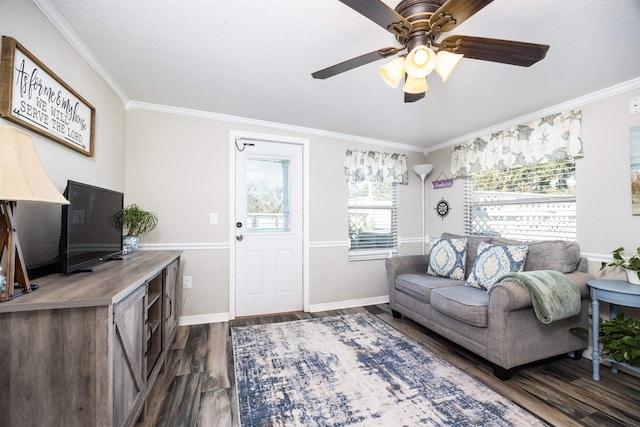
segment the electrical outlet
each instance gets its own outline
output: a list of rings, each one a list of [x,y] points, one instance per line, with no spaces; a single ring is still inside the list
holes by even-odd
[[[192,288],[192,277],[190,276],[183,276],[183,288]]]

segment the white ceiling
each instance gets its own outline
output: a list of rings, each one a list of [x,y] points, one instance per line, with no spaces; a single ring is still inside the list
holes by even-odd
[[[132,101],[235,116],[427,148],[436,147],[485,129],[619,85],[635,85],[640,77],[640,2],[636,0],[496,0],[459,26],[455,33],[538,43],[551,45],[546,58],[530,68],[464,59],[445,84],[434,74],[426,98],[413,104],[404,104],[402,90],[389,88],[378,76],[376,69],[387,61],[381,60],[322,81],[311,78],[311,73],[344,60],[388,46],[396,46],[394,36],[337,0],[34,0],[90,62],[97,61],[98,67],[124,102]],[[393,8],[399,0],[385,0]]]

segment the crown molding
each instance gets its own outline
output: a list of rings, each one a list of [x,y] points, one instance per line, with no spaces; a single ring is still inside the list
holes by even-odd
[[[130,100],[122,90],[77,34],[69,25],[52,3],[48,0],[32,0],[34,4],[38,7],[45,16],[79,54],[89,66],[111,89],[114,93],[121,101],[125,106]]]
[[[214,120],[230,123],[244,124],[254,126],[258,126],[282,131],[299,133],[307,135],[312,135],[334,139],[371,145],[408,151],[423,153],[424,147],[417,146],[389,141],[370,138],[312,128],[298,126],[243,117],[197,110],[188,109],[134,101],[130,101],[126,106],[127,110],[144,110]]]
[[[426,157],[430,152],[469,142],[477,138],[497,132],[541,118],[554,113],[570,110],[626,92],[640,88],[640,77],[639,77],[571,100],[519,117],[515,119],[464,135],[455,138],[428,148],[424,152]]]

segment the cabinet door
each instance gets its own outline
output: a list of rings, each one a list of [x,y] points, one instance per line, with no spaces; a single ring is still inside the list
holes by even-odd
[[[114,306],[113,371],[113,426],[124,426],[133,425],[144,403],[144,392],[146,385],[145,350],[146,286],[142,285],[123,300]]]
[[[180,288],[178,285],[179,281],[179,259],[177,259],[166,267],[165,272],[165,327],[164,329],[165,333],[164,338],[165,346],[169,346],[175,335],[178,325],[178,319],[179,292]]]

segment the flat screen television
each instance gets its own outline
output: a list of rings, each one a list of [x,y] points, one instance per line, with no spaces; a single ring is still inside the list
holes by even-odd
[[[64,195],[71,204],[62,206],[62,218],[59,257],[61,271],[65,274],[81,271],[91,271],[92,266],[122,256],[122,230],[115,227],[111,222],[112,217],[123,209],[123,193],[69,180]]]

